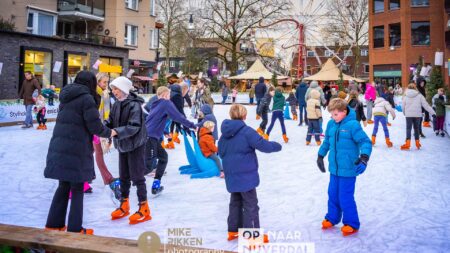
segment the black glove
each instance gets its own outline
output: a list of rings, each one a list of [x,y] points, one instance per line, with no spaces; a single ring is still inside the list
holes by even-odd
[[[322,173],[325,173],[326,171],[323,159],[324,157],[320,155],[319,155],[317,159],[317,165]]]

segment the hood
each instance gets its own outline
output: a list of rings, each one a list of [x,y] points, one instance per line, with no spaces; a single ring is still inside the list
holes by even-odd
[[[206,127],[201,127],[199,133],[199,135],[200,137],[206,135],[212,135],[212,134],[209,129],[205,128]]]
[[[237,134],[240,130],[246,126],[246,124],[241,120],[233,120],[227,119],[225,120],[224,120],[221,126],[221,132],[223,137],[226,138],[231,138]]]
[[[282,92],[278,91],[275,91],[275,95],[274,96],[275,98],[279,98],[283,97],[283,96]]]
[[[264,83],[265,80],[264,77],[259,77],[259,83]]]
[[[381,103],[387,101],[382,97],[377,97],[375,101],[375,104]]]
[[[72,84],[66,85],[61,91],[59,97],[61,103],[67,103],[73,100],[82,95],[86,94],[90,94],[90,91],[88,87],[84,85],[74,83]]]
[[[414,98],[420,94],[420,92],[414,89],[407,89],[405,92],[405,96],[409,98]]]
[[[351,120],[356,120],[356,114],[354,110],[348,106],[347,107],[347,116],[340,122],[343,123],[347,122]]]
[[[316,81],[312,81],[310,85],[310,88],[318,88],[319,86],[318,82]]]
[[[321,95],[319,91],[315,89],[314,89],[310,91],[310,97],[314,99],[319,99]]]
[[[144,99],[136,94],[136,93],[130,91],[130,93],[127,98],[123,101],[122,102],[123,104],[127,104],[131,102],[137,102],[141,104],[145,103]]]
[[[203,114],[205,115],[212,114],[212,110],[210,105],[206,104],[205,104],[203,105],[202,105],[200,109]]]
[[[177,95],[180,95],[180,97],[182,93],[181,89],[181,86],[177,84],[174,84],[170,86],[171,94],[171,98]]]

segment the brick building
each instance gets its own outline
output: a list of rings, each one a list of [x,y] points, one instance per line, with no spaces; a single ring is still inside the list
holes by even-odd
[[[416,65],[419,61],[419,57],[423,57],[424,63],[434,65],[435,61],[435,53],[439,51],[445,54],[444,59],[450,58],[449,50],[450,36],[447,23],[450,9],[450,0],[369,0],[369,45],[370,67],[370,80],[375,81],[380,81],[389,85],[393,85],[398,82],[404,87],[410,82]],[[448,85],[448,69],[443,69],[445,80]]]

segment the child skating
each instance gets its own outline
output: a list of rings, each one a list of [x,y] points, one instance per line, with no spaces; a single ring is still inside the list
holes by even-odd
[[[45,99],[44,96],[40,95],[38,95],[36,99],[36,105],[34,109],[36,113],[36,118],[37,122],[39,125],[37,128],[37,130],[47,130],[46,122],[47,120],[45,119],[46,113]]]
[[[289,104],[291,111],[291,112],[293,116],[293,120],[295,121],[299,118],[298,117],[296,109],[298,106],[298,101],[293,92],[290,92],[289,95],[289,97],[285,100],[290,103]]]
[[[329,121],[326,129],[324,142],[320,148],[318,154],[317,164],[321,172],[325,173],[324,157],[328,154],[330,177],[328,189],[328,211],[322,223],[322,229],[329,229],[338,224],[342,221],[344,225],[341,229],[344,237],[355,233],[359,230],[360,225],[356,203],[354,198],[356,177],[364,172],[367,166],[372,150],[371,142],[369,138],[363,130],[360,124],[356,121],[355,112],[349,108],[346,102],[341,99],[332,99],[329,104],[328,109],[331,114],[332,120]]]
[[[119,167],[121,198],[120,203],[120,207],[111,213],[112,220],[123,218],[129,215],[130,209],[129,198],[131,183],[137,188],[137,195],[139,203],[139,210],[129,217],[129,224],[137,224],[151,219],[149,206],[147,200],[147,193],[144,174],[145,170],[145,150],[146,134],[142,106],[144,100],[131,91],[133,87],[131,81],[127,78],[122,76],[113,80],[110,85],[112,92],[117,100],[112,107],[107,125],[110,128],[115,130],[117,134],[113,140],[116,147],[119,153]]]
[[[268,120],[269,107],[271,102],[272,97],[275,95],[275,89],[271,86],[268,90],[268,91],[260,101],[258,105],[257,106],[257,115],[259,115],[262,119],[262,121],[257,131],[265,140],[268,140],[269,136],[265,133]]]
[[[390,112],[394,121],[396,116],[395,111],[389,102],[385,100],[385,99],[381,97],[377,97],[374,103],[374,106],[372,111],[374,116],[374,126],[372,136],[372,145],[375,145],[376,141],[377,131],[378,133],[379,122],[382,126],[384,131],[385,139],[387,145],[390,149],[393,145],[390,139],[389,132],[387,122],[388,112]]]
[[[230,241],[238,238],[238,228],[260,228],[258,200],[256,191],[256,187],[259,185],[258,162],[255,150],[258,150],[265,153],[277,152],[281,150],[281,145],[275,142],[270,142],[265,140],[253,129],[245,124],[247,115],[247,111],[245,107],[236,103],[230,109],[230,118],[223,121],[221,128],[222,135],[219,141],[219,154],[222,159],[225,178],[226,188],[231,195],[230,198],[228,222],[228,240]],[[268,243],[268,237],[264,234],[264,242]]]
[[[434,99],[435,110],[436,112],[436,121],[435,132],[436,136],[440,135],[445,138],[444,126],[445,120],[445,112],[446,108],[445,107],[447,103],[445,98],[443,94],[443,90],[441,87],[438,91],[438,97]]]
[[[270,136],[271,130],[273,129],[275,121],[279,120],[282,129],[283,139],[285,143],[287,143],[289,139],[286,134],[286,130],[284,122],[284,115],[283,111],[285,103],[285,98],[283,94],[282,93],[282,88],[278,86],[275,90],[275,94],[273,98],[274,100],[272,110],[272,115],[271,122],[268,128],[267,133],[267,137]]]
[[[206,121],[200,129],[199,134],[199,144],[202,154],[207,158],[212,159],[216,163],[217,167],[220,171],[220,177],[223,178],[224,174],[221,162],[218,156],[217,155],[218,150],[216,145],[215,144],[215,139],[213,135],[216,126],[214,122],[210,121]]]
[[[308,99],[307,104],[307,112],[308,126],[308,130],[306,138],[306,145],[309,145],[313,135],[315,138],[316,144],[320,146],[321,145],[320,134],[320,120],[322,117],[321,107],[320,100],[320,92],[316,90],[312,90],[310,93],[310,99]]]

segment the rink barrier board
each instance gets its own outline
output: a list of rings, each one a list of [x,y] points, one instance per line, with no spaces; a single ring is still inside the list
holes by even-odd
[[[135,240],[107,237],[92,235],[85,235],[73,233],[54,231],[47,231],[42,229],[12,225],[0,224],[0,245],[23,248],[24,249],[42,249],[53,252],[76,253],[124,253],[145,253],[138,248],[138,242]],[[215,250],[180,246],[176,246],[168,244],[162,244],[158,252],[211,252]],[[232,253],[229,251],[221,251],[219,252],[228,253]]]

